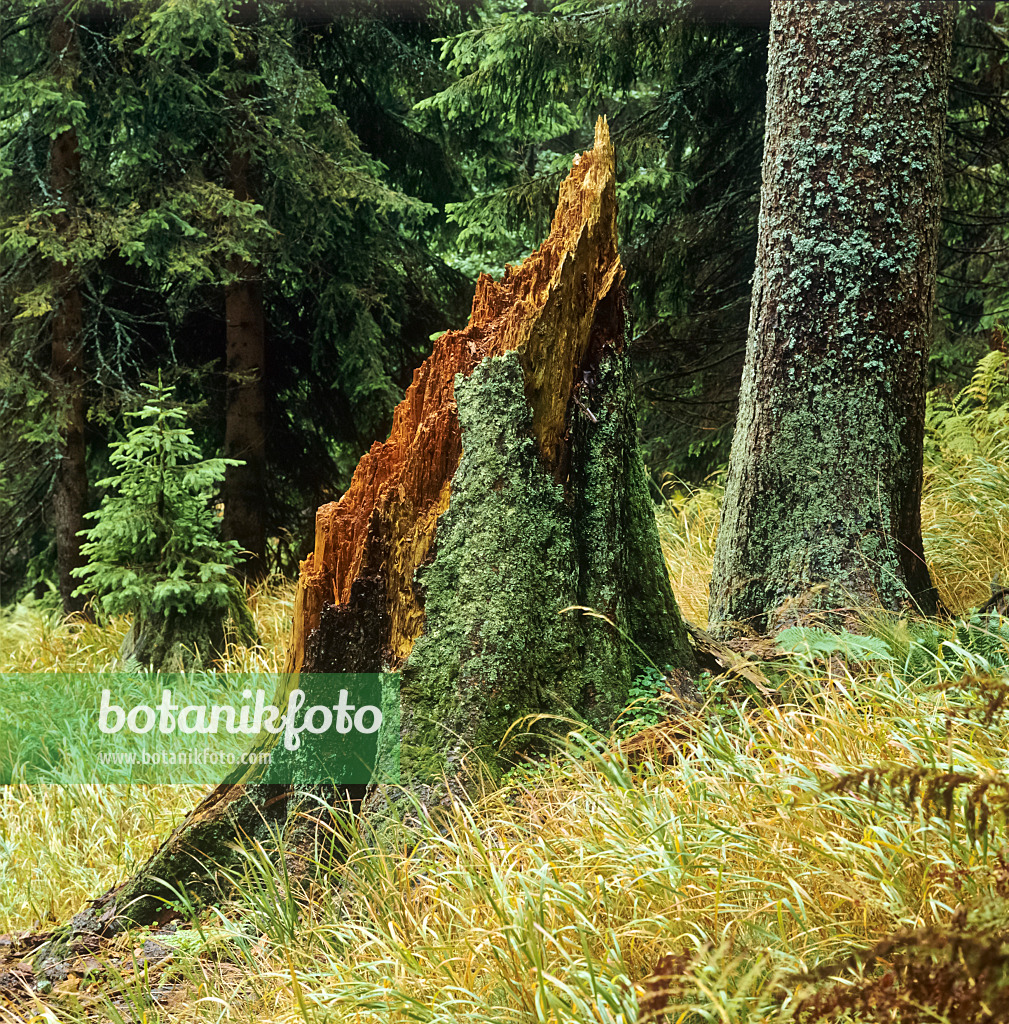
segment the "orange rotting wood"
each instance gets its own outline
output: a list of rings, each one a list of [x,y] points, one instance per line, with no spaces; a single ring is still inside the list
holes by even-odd
[[[430,552],[439,515],[448,507],[451,481],[461,457],[461,436],[453,389],[457,372],[467,377],[480,360],[514,349],[520,353],[537,439],[546,464],[556,471],[562,466],[567,410],[577,373],[585,357],[597,304],[620,285],[623,273],[617,252],[614,162],[607,124],[598,120],[594,148],[579,156],[561,188],[557,210],[547,240],[518,267],[508,267],[500,283],[483,274],[478,280],[468,327],[439,336],[431,355],[414,373],[413,381],[395,412],[389,440],[375,443],[359,463],[349,488],[339,501],[322,506],[317,512],[314,550],[302,564],[286,671],[301,670],[307,636],[317,626],[324,603],[348,604],[354,580],[363,574],[383,576],[391,628],[390,651],[394,668],[403,663],[423,627],[423,614],[413,587],[414,573]]]

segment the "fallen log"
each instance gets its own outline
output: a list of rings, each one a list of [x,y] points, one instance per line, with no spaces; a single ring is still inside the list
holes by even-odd
[[[478,280],[469,326],[441,335],[395,411],[391,435],[364,455],[343,498],[317,510],[314,551],[301,565],[286,671],[276,704],[296,685],[309,691],[306,703],[332,704],[333,693],[312,694],[321,673],[398,671],[401,675],[401,775],[403,785],[428,807],[467,786],[481,766],[498,772],[519,744],[508,729],[522,716],[559,716],[605,730],[627,703],[631,682],[648,664],[678,671],[685,685],[696,663],[668,580],[637,442],[624,324],[623,272],[617,251],[614,159],[607,126],[599,120],[593,149],[579,156],[563,184],[549,236],[539,249],[497,282],[485,275]],[[236,841],[261,840],[285,825],[298,787],[265,784],[250,773],[230,776],[197,807],[134,878],[106,894],[74,922],[78,929],[109,930],[123,920],[150,921],[180,884],[194,885],[208,877],[208,865],[229,861]],[[359,785],[340,794],[357,810],[370,795]]]

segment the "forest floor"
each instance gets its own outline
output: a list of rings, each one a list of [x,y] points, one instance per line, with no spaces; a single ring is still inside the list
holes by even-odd
[[[72,953],[64,979],[44,993],[0,967],[0,1021],[215,1021],[632,1022],[666,1012],[668,1021],[768,1021],[793,1014],[805,998],[808,1019],[834,1020],[846,1007],[871,1021],[898,1003],[915,1020],[1003,1020],[988,989],[1006,980],[1009,869],[1003,852],[1009,808],[1008,717],[1009,620],[969,614],[989,597],[989,581],[1009,565],[1009,461],[991,449],[930,464],[923,510],[927,552],[944,604],[964,617],[925,624],[868,615],[858,629],[838,634],[805,626],[781,635],[773,658],[752,658],[758,682],[703,676],[706,707],[689,718],[667,719],[664,696],[644,683],[617,736],[561,736],[555,757],[512,771],[502,787],[449,810],[405,849],[362,836],[342,865],[295,879],[275,851],[251,849],[220,906],[154,931],[138,930]],[[200,795],[189,787],[55,785],[0,788],[0,958],[16,964],[44,934],[138,866]],[[97,626],[66,622],[24,603],[0,616],[0,671],[99,670],[113,666],[126,622]],[[678,490],[658,517],[677,598],[687,618],[702,625],[720,493]],[[233,651],[228,669],[278,671],[291,613],[292,587],[271,583],[252,596],[262,646]],[[931,998],[938,1009],[920,1018],[910,1008]],[[810,974],[817,968],[847,979],[842,985]]]

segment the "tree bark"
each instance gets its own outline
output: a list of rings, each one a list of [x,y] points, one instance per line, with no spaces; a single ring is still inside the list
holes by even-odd
[[[502,746],[512,722],[526,714],[574,717],[605,730],[627,703],[630,683],[647,665],[670,666],[672,679],[689,700],[694,656],[668,580],[637,442],[624,334],[622,270],[616,248],[614,162],[607,126],[600,120],[594,149],[580,156],[562,189],[550,235],[538,251],[498,282],[480,278],[469,327],[441,335],[395,412],[391,436],[362,458],[344,498],[317,511],[315,551],[302,565],[286,676],[273,703],[284,704],[295,685],[306,690],[306,706],[334,703],[336,694],[316,689],[333,682],[321,673],[401,671],[401,782],[428,807],[470,787],[476,760],[498,773],[515,753],[515,742]],[[227,856],[236,836],[263,837],[288,818],[297,786],[276,786],[248,774],[227,779],[176,831],[135,878],[104,896],[86,917],[90,927],[110,928],[127,905],[132,920],[150,919],[166,885]],[[383,806],[384,792],[351,785],[339,795],[355,809]]]
[[[88,487],[86,464],[85,428],[86,412],[82,304],[81,294],[72,266],[65,262],[54,262],[52,270],[55,297],[52,321],[51,358],[52,403],[58,431],[58,458],[53,489],[53,509],[57,556],[59,590],[65,614],[80,613],[85,609],[85,598],[73,596],[78,584],[70,572],[83,564],[79,531],[83,529]],[[76,129],[71,126],[57,135],[51,146],[50,177],[52,188],[63,211],[55,219],[57,230],[68,244],[73,227],[72,215],[76,183],[80,170],[80,157]],[[72,81],[78,59],[76,29],[66,8],[61,8],[54,16],[50,31],[50,50],[59,78]]]
[[[262,282],[255,267],[246,260],[235,260],[230,267],[235,279],[225,289],[227,384],[225,422],[225,457],[243,460],[244,465],[227,467],[223,488],[224,510],[222,533],[225,540],[236,540],[249,555],[238,570],[246,579],[258,579],[265,573],[266,537],[266,454],[264,370],[266,342],[266,330]],[[236,198],[243,201],[251,200],[249,154],[237,148],[232,153],[229,170],[230,184]]]
[[[617,252],[613,153],[607,127],[600,121],[595,148],[579,157],[563,186],[549,236],[538,251],[496,283],[484,275],[478,282],[469,327],[440,337],[396,413],[390,440],[363,457],[347,495],[317,513],[315,550],[302,565],[287,671],[317,673],[390,669],[402,672],[403,717],[401,763],[404,782],[419,792],[445,776],[465,784],[467,756],[494,763],[509,725],[521,715],[569,715],[605,730],[626,703],[629,684],[647,665],[693,668],[693,655],[667,577],[637,444],[624,334],[622,270]]]
[[[942,149],[954,5],[926,0],[900,3],[775,0],[772,7],[766,125],[758,248],[746,361],[711,585],[710,620],[724,636],[745,626],[761,634],[781,624],[785,603],[790,607],[861,605],[935,613],[937,599],[924,558],[920,524],[926,373],[930,341],[942,182]]]

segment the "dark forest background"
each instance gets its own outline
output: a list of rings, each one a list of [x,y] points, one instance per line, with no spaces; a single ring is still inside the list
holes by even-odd
[[[67,417],[81,415],[87,510],[100,505],[110,448],[159,372],[184,407],[204,451],[250,459],[250,476],[225,483],[225,532],[251,550],[255,573],[294,573],[310,546],[314,509],[341,494],[362,451],[388,431],[393,408],[438,332],[465,324],[476,277],[518,262],[545,237],[559,182],[601,113],[609,119],[618,153],[621,252],[627,269],[641,436],[654,482],[700,482],[726,464],[746,339],[757,231],[767,42],[766,5],[532,0],[300,3],[205,1],[85,4],[10,0],[0,19],[0,604],[26,595],[57,601],[58,466],[67,459]],[[961,3],[957,28],[946,147],[945,195],[930,384],[955,394],[985,351],[1005,347],[1009,294],[1009,204],[1005,203],[1009,134],[1009,19],[1003,4]],[[69,337],[71,359],[56,359],[53,339]],[[244,367],[240,352],[251,337],[262,351]],[[228,320],[246,325],[245,341],[229,333]]]

